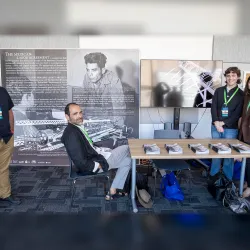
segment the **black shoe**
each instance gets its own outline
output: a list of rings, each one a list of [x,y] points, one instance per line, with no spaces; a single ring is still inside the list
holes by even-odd
[[[214,175],[213,176],[209,174],[207,180],[208,183],[213,183],[220,178],[221,174],[220,172],[218,173],[217,173]]]
[[[10,195],[9,197],[5,198],[1,198],[0,201],[6,201],[14,205],[18,205],[22,203],[21,202],[19,199],[15,198],[12,198],[14,197]]]

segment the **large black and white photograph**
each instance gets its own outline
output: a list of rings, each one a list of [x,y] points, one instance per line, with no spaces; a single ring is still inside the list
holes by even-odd
[[[77,49],[59,50],[41,49],[6,49],[1,51],[1,85],[7,89],[14,103],[13,109],[15,121],[14,146],[15,146],[12,163],[16,165],[68,165],[68,158],[64,146],[60,140],[67,123],[64,112],[65,105],[70,102],[76,102],[81,106],[84,112],[84,127],[94,142],[106,140],[113,144],[122,139],[139,137],[139,52],[134,50],[113,50],[93,52]]]
[[[204,108],[211,107],[213,96],[216,88],[220,87],[222,83],[222,61],[194,61],[172,60],[145,60],[141,60],[141,100],[140,107],[187,107]]]
[[[78,104],[82,107],[84,114],[84,126],[94,142],[112,139],[114,143],[119,139],[134,138],[139,138],[139,50],[82,50],[67,50],[68,66],[68,86],[69,100]]]

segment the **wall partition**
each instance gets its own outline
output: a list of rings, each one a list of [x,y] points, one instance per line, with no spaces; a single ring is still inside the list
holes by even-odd
[[[53,165],[61,166],[68,165],[68,159],[61,140],[62,134],[67,124],[63,110],[68,102],[75,102],[82,107],[84,114],[84,126],[94,141],[109,141],[112,145],[127,138],[139,138],[139,100],[138,96],[139,82],[139,54],[138,50],[107,50],[103,51],[97,50],[69,49],[1,49],[1,83],[8,91],[15,105],[13,109],[15,118],[15,148],[12,160],[13,165]]]

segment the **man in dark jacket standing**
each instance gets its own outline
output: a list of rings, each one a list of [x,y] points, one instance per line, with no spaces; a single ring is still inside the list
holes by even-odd
[[[13,204],[20,204],[20,200],[14,199],[11,195],[11,188],[9,176],[9,166],[14,147],[14,118],[12,109],[14,105],[6,89],[0,86],[0,201],[7,201]]]
[[[87,132],[82,125],[83,123],[83,113],[79,105],[75,103],[69,103],[65,108],[65,115],[68,122],[68,125],[64,131],[61,141],[65,146],[67,152],[69,156],[78,170],[85,174],[92,174],[100,172],[107,171],[110,169],[118,169],[109,193],[106,197],[107,200],[110,200],[117,196],[116,189],[123,189],[127,176],[132,165],[129,148],[125,145],[118,147],[113,150],[106,148],[96,147],[89,136]]]
[[[212,116],[212,125],[211,130],[212,138],[220,138],[233,139],[237,138],[238,134],[238,122],[242,112],[243,103],[243,99],[244,95],[242,90],[237,86],[241,82],[240,78],[241,74],[240,70],[236,67],[230,67],[225,71],[224,75],[226,79],[226,85],[217,89],[216,90],[213,97],[212,102],[211,112]],[[224,160],[223,165],[223,171],[228,179],[232,180],[233,174],[234,160],[229,158]],[[213,159],[211,167],[210,175],[213,176],[219,172],[221,163],[221,159]]]

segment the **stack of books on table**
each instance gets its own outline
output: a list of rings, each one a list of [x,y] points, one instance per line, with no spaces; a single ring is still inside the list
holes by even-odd
[[[215,143],[217,144],[209,144],[209,147],[213,150],[219,154],[231,154],[231,148],[228,146],[224,144],[220,143]]]
[[[238,152],[243,154],[246,153],[250,153],[250,147],[247,146],[239,143],[237,144],[229,144],[231,143],[228,144],[230,147],[231,148]]]
[[[176,143],[174,144],[165,144],[165,147],[166,149],[169,154],[183,154],[183,150],[182,147],[181,147]]]
[[[145,144],[143,145],[144,151],[146,154],[160,154],[160,148],[155,144]]]
[[[194,153],[199,154],[209,154],[209,149],[201,144],[199,143],[195,144],[188,144],[188,146]]]

